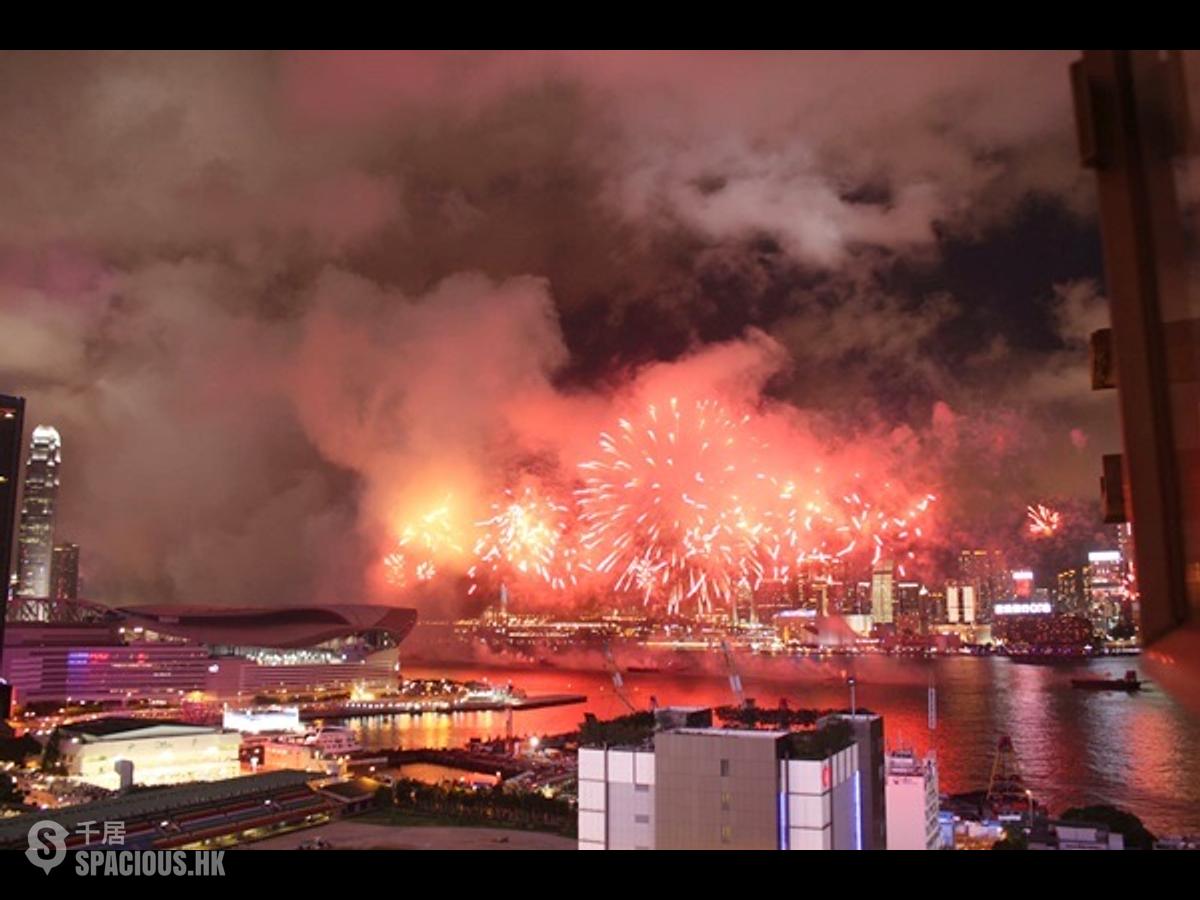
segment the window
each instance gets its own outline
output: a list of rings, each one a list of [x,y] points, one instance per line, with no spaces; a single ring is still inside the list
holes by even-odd
[[[635,787],[635,792],[640,793],[649,793],[649,785],[637,784]]]
[[[722,825],[721,830],[721,839],[722,843],[730,843],[732,840],[732,827],[729,825]]]
[[[730,810],[731,798],[730,793],[723,791],[721,794],[721,810],[726,811]]]
[[[725,776],[729,776],[730,772],[730,761],[727,759],[720,759],[720,775],[724,777]]]
[[[640,824],[649,824],[650,819],[649,815],[644,814],[635,815],[635,823]]]

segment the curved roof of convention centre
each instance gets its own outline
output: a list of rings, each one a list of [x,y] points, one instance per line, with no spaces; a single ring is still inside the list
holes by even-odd
[[[417,611],[410,608],[360,604],[338,604],[334,605],[243,608],[161,605],[124,607],[115,609],[130,625],[210,645],[249,646],[288,649],[316,646],[331,640],[365,632],[383,631],[399,644],[417,623]]]

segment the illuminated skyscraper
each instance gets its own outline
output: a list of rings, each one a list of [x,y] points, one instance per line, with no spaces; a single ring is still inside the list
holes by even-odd
[[[53,547],[51,571],[51,585],[50,598],[56,600],[77,600],[79,592],[79,545],[71,543],[57,544]]]
[[[899,582],[894,585],[894,620],[900,631],[916,634],[925,633],[928,623],[923,605],[925,593],[921,585],[916,582]]]
[[[1124,580],[1125,592],[1122,619],[1127,628],[1132,629],[1136,628],[1141,619],[1140,598],[1138,590],[1133,554],[1133,545],[1132,524],[1124,523],[1116,526],[1118,547],[1122,560],[1122,576]]]
[[[53,546],[53,536],[61,460],[61,437],[54,427],[39,425],[33,429],[30,454],[26,467],[21,506],[21,515],[18,541],[19,549],[17,596],[29,598],[45,598],[50,596],[50,582]]]
[[[991,610],[994,603],[1002,601],[1008,596],[1010,589],[1010,579],[1004,554],[998,550],[962,550],[959,559],[959,585],[975,585],[976,620],[983,623],[991,622]]]
[[[1123,560],[1119,550],[1088,552],[1088,565],[1085,570],[1085,592],[1088,605],[1088,618],[1099,633],[1107,634],[1118,624],[1125,609],[1126,597]]]
[[[1011,596],[1018,600],[1028,600],[1034,596],[1034,573],[1030,570],[1013,570],[1012,574],[1011,589]],[[998,601],[1008,598],[994,598]]]
[[[0,658],[3,654],[4,638],[4,626],[6,617],[10,584],[14,530],[14,525],[23,425],[24,399],[0,395],[0,600]],[[5,721],[9,715],[11,699],[11,687],[0,678],[0,736],[6,731]]]
[[[974,584],[957,585],[951,584],[946,586],[946,601],[947,621],[951,624],[974,624],[976,620],[976,589]]]
[[[871,588],[871,613],[876,624],[889,624],[894,622],[894,569],[892,561],[880,561],[873,566]]]
[[[1080,570],[1073,569],[1060,572],[1057,580],[1058,584],[1056,598],[1056,611],[1065,615],[1077,615],[1087,618],[1087,605],[1085,601],[1084,588]]]

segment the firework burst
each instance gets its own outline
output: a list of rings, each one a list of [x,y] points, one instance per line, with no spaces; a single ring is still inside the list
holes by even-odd
[[[1058,511],[1043,505],[1039,504],[1034,506],[1027,506],[1027,523],[1028,533],[1034,538],[1048,538],[1054,536],[1062,525],[1062,515]]]
[[[596,573],[613,578],[618,591],[637,591],[646,603],[665,602],[668,612],[677,614],[685,601],[694,602],[701,612],[710,611],[715,600],[727,601],[736,585],[757,567],[755,550],[769,528],[758,516],[749,496],[758,480],[753,466],[758,445],[745,428],[748,418],[735,416],[715,401],[680,402],[674,397],[663,405],[649,404],[637,418],[621,418],[616,429],[599,437],[600,456],[580,464],[584,485],[577,491],[582,544]]]
[[[862,486],[842,496],[839,511],[839,522],[833,530],[839,536],[829,545],[838,547],[831,552],[834,557],[845,557],[856,553],[869,554],[872,567],[884,560],[894,560],[900,575],[905,576],[907,562],[916,556],[913,548],[924,536],[923,518],[936,499],[934,494],[926,494],[910,499],[890,482],[882,482],[880,496],[873,500],[868,497],[866,487]],[[855,475],[856,481],[861,481],[861,476]]]
[[[539,580],[554,590],[560,590],[576,582],[576,563],[574,551],[568,540],[572,512],[570,508],[542,495],[535,489],[528,486],[519,491],[506,491],[503,499],[493,504],[490,517],[476,524],[482,531],[473,549],[478,561],[467,573],[474,580],[483,571],[492,572],[501,582]],[[471,594],[479,583],[476,579]]]
[[[422,582],[431,580],[437,574],[437,561],[450,556],[461,557],[463,550],[451,513],[450,497],[441,503],[401,527],[391,552],[384,557],[385,576],[388,583],[398,587],[406,587],[411,581]]]
[[[470,593],[503,585],[534,601],[584,588],[635,596],[674,615],[688,608],[706,615],[744,591],[794,583],[835,562],[856,565],[894,561],[901,576],[923,537],[925,515],[935,499],[932,494],[912,494],[886,477],[866,477],[832,460],[811,441],[802,439],[778,420],[741,414],[713,399],[681,401],[675,398],[642,407],[599,435],[599,455],[578,464],[577,487],[572,495],[527,473],[475,522],[475,539],[458,540],[445,502],[403,528],[384,564],[392,584],[426,581],[456,567],[465,555],[460,544],[471,547]]]

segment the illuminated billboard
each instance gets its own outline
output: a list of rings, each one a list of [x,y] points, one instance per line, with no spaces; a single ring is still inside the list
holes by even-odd
[[[1028,598],[1032,595],[1033,589],[1033,572],[1028,570],[1015,570],[1012,573],[1014,595],[1019,598]]]
[[[993,611],[995,615],[1015,615],[1048,614],[1052,613],[1052,606],[1050,602],[1039,601],[1035,602],[1008,602],[995,604]]]

